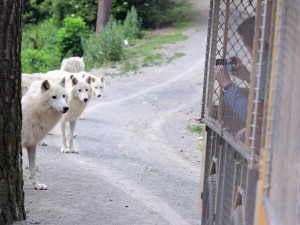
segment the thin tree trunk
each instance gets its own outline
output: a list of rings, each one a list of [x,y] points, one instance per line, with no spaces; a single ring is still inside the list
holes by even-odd
[[[10,224],[14,221],[25,220],[24,199],[23,184],[22,161],[21,134],[22,119],[21,102],[21,41],[21,25],[23,0],[0,0],[0,224]]]
[[[100,31],[100,30],[106,26],[110,18],[111,2],[111,0],[99,0],[98,7],[97,21],[96,28],[96,35],[97,37]]]

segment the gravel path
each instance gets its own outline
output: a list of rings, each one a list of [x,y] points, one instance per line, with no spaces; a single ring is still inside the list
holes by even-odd
[[[85,119],[77,122],[75,145],[79,150],[80,154],[60,154],[60,134],[58,126],[54,129],[53,134],[45,139],[47,147],[38,146],[37,155],[37,164],[39,168],[38,177],[41,183],[48,185],[49,191],[37,191],[33,189],[28,179],[29,173],[28,169],[27,154],[23,151],[25,203],[27,218],[25,224],[37,224],[74,225],[78,224],[99,225],[117,225],[126,224],[135,225],[200,224],[200,216],[197,209],[198,204],[201,158],[201,153],[198,149],[199,142],[196,135],[186,130],[188,125],[195,125],[200,115],[206,38],[206,20],[208,2],[204,0],[195,1],[194,9],[199,9],[200,13],[184,33],[189,36],[188,40],[168,46],[168,52],[182,52],[186,55],[166,65],[144,68],[136,75],[119,77],[107,79],[107,86],[103,99],[92,99],[84,114]],[[93,70],[96,75],[104,71],[98,70]]]

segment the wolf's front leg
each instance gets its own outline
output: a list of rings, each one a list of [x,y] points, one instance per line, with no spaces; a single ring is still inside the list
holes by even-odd
[[[36,146],[34,146],[32,147],[26,148],[27,150],[29,164],[30,178],[35,189],[42,190],[46,190],[47,188],[48,187],[44,184],[40,184],[37,179],[36,176]]]
[[[76,119],[75,121],[71,121],[69,122],[70,132],[69,146],[71,151],[74,153],[78,154],[79,153],[78,150],[74,149],[73,142],[74,138],[74,134],[76,125]]]
[[[66,123],[65,121],[61,121],[60,126],[61,124],[61,152],[65,153],[69,153],[71,152],[69,148],[67,148],[66,141],[66,133],[65,129],[66,127]]]

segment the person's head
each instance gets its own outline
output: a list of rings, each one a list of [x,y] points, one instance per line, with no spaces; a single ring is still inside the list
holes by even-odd
[[[254,32],[255,20],[255,16],[248,18],[245,20],[238,26],[237,31],[241,38],[243,42],[247,48],[250,53],[251,54],[252,54],[253,46]]]

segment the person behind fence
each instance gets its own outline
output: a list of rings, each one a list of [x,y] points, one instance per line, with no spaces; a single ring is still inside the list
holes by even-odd
[[[248,107],[248,99],[241,92],[239,88],[235,86],[235,85],[230,78],[225,66],[222,65],[214,66],[215,78],[224,91],[223,102],[231,107],[234,112],[246,123]],[[248,51],[252,56],[254,33],[255,17],[251,17],[242,22],[238,27],[237,31],[240,37]],[[245,66],[237,56],[234,56],[230,58],[236,60],[236,64],[231,74],[242,80],[244,80],[250,83],[250,73]],[[266,69],[267,61],[265,60],[264,64],[263,75],[261,81],[261,93],[260,91],[259,101],[263,103],[264,99],[264,92],[266,80]],[[237,132],[236,136],[239,140],[244,141],[245,139],[245,128]],[[263,110],[263,104],[259,104],[261,115]],[[267,47],[267,44],[264,46]]]

